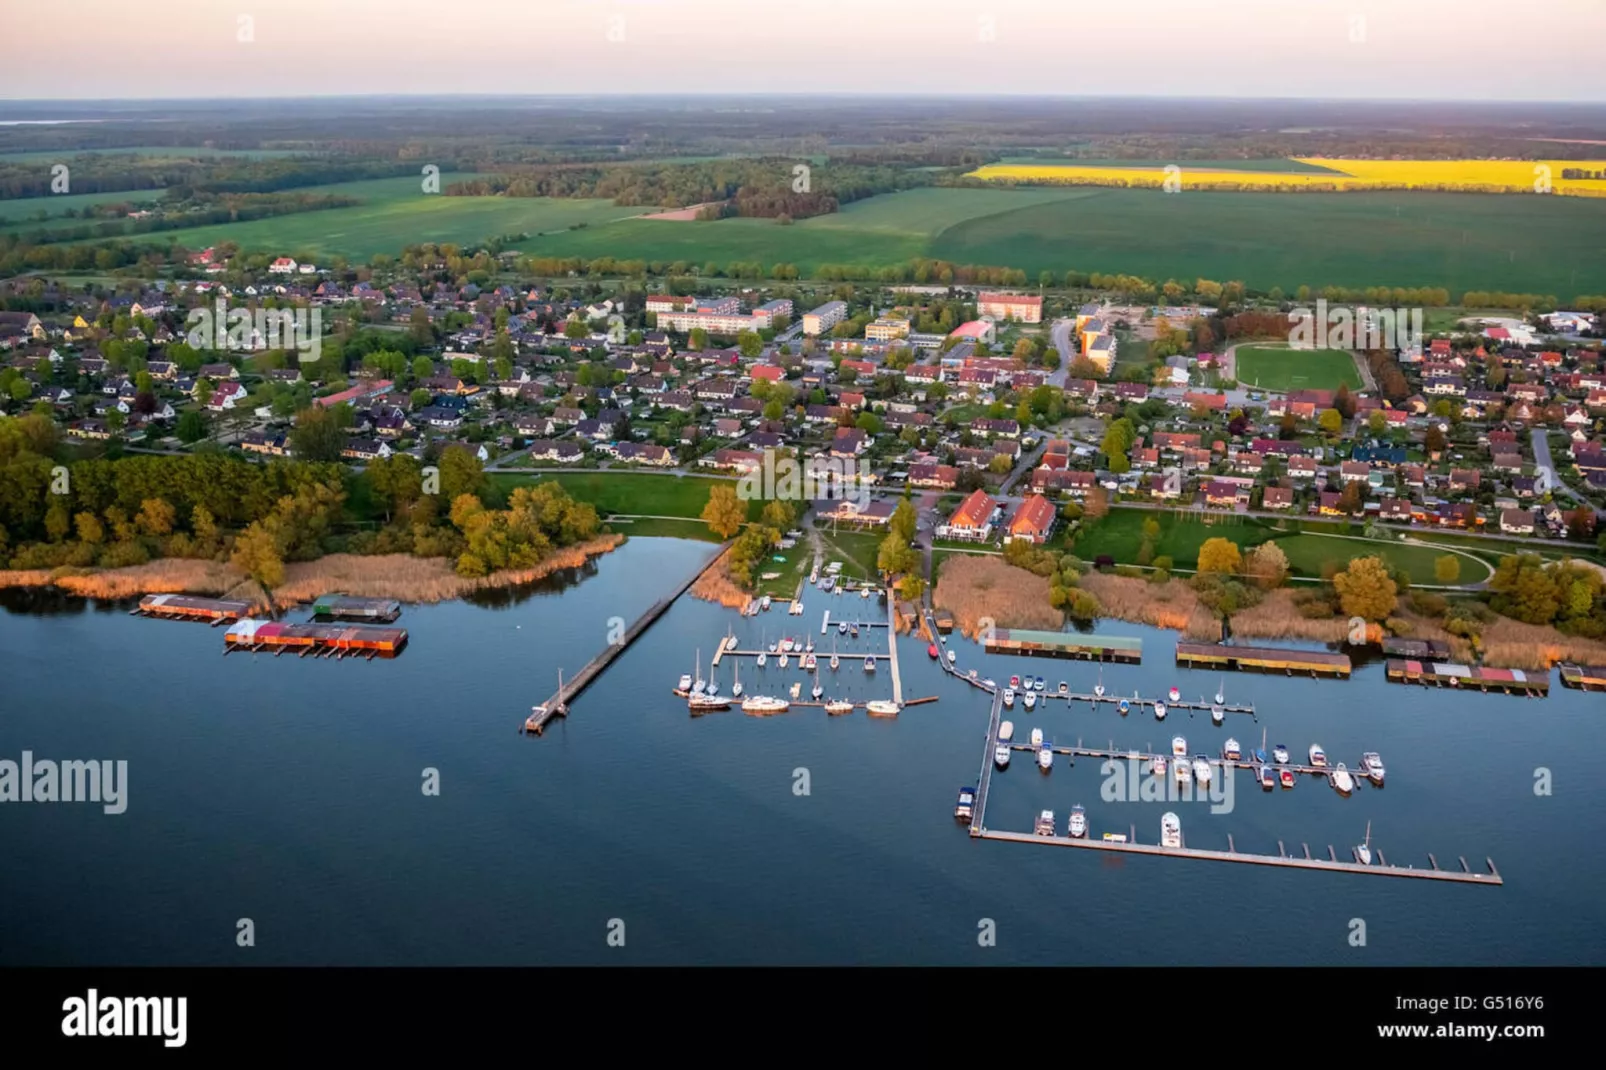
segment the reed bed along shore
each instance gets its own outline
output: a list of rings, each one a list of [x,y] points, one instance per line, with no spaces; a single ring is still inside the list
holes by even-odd
[[[1079,586],[1099,600],[1103,617],[1180,631],[1188,640],[1214,642],[1221,639],[1221,624],[1215,614],[1202,604],[1190,584],[1184,580],[1173,578],[1159,585],[1143,578],[1127,577],[1093,571],[1081,577]]]
[[[272,605],[284,610],[336,591],[360,597],[390,598],[405,602],[430,603],[454,599],[476,590],[522,585],[565,569],[581,567],[588,559],[611,551],[625,540],[621,534],[608,534],[555,551],[532,568],[502,571],[475,578],[458,576],[449,558],[420,558],[407,555],[331,555],[312,561],[286,564],[286,581],[272,592]],[[209,560],[165,559],[137,566],[116,569],[0,571],[0,586],[53,586],[83,597],[116,599],[154,593],[181,593],[238,598],[265,609],[269,597],[258,584],[228,564]]]
[[[933,594],[933,607],[953,614],[956,628],[965,636],[974,639],[984,620],[991,620],[995,627],[1046,630],[1057,630],[1064,625],[1064,613],[1048,604],[1049,579],[1007,564],[995,555],[954,555],[944,561]]]
[[[722,552],[716,560],[698,576],[689,589],[689,593],[696,598],[734,609],[743,609],[754,596],[741,588],[730,576],[728,565],[734,546]]]

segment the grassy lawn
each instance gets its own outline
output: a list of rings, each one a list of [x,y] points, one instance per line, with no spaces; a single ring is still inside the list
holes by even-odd
[[[615,531],[628,537],[661,537],[682,538],[715,543],[722,541],[699,519],[616,519],[609,522],[609,526]]]
[[[953,420],[957,426],[963,428],[977,418],[984,417],[989,409],[988,405],[977,403],[954,405],[942,414],[941,420]]]
[[[797,592],[800,582],[806,581],[813,558],[807,541],[801,541],[790,550],[778,550],[755,567],[755,595],[767,594],[774,598],[790,599]],[[777,574],[768,580],[762,577],[772,573]]]
[[[1503,540],[1478,538],[1447,532],[1413,532],[1412,537],[1419,540],[1455,547],[1473,554],[1496,567],[1501,557],[1524,553],[1534,553],[1548,560],[1558,560],[1571,557],[1577,557],[1601,563],[1606,562],[1593,544],[1557,542],[1554,546],[1533,545]]]
[[[512,473],[491,473],[489,478],[508,489],[540,479],[557,481],[576,499],[592,503],[605,516],[611,513],[695,518],[700,516],[714,486],[731,481],[699,476],[677,476],[638,472],[575,472],[545,473],[535,477]],[[762,507],[762,501],[749,501],[749,518],[756,519]]]
[[[1237,348],[1235,357],[1238,381],[1248,386],[1283,392],[1298,389],[1336,390],[1341,383],[1356,391],[1362,386],[1352,355],[1348,351],[1323,349],[1295,350],[1286,346],[1256,345]]]
[[[1154,541],[1155,556],[1170,556],[1175,567],[1192,568],[1196,565],[1199,549],[1206,540],[1213,537],[1227,538],[1246,550],[1276,534],[1260,520],[1224,514],[1206,514],[1203,519],[1196,514],[1113,508],[1107,516],[1097,521],[1085,521],[1074,548],[1075,555],[1089,562],[1106,554],[1119,563],[1135,563],[1143,538],[1144,520],[1152,518],[1161,526],[1159,535]]]
[[[1435,563],[1445,552],[1432,547],[1379,542],[1372,542],[1305,533],[1276,538],[1276,542],[1283,550],[1296,577],[1320,578],[1324,564],[1334,562],[1341,566],[1353,557],[1377,555],[1396,567],[1404,569],[1413,584],[1436,584]],[[1479,571],[1476,562],[1461,557],[1461,571],[1457,584],[1475,584],[1487,578],[1487,573]]]
[[[843,579],[862,580],[873,579],[878,576],[877,553],[885,533],[838,530],[834,535],[827,528],[819,530],[819,534],[826,546],[826,555],[822,563],[822,569],[834,561],[840,561],[843,566],[839,574]]]

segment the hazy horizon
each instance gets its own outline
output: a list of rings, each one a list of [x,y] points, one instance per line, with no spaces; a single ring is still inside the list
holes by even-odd
[[[736,8],[710,0],[490,0],[464,8],[425,0],[279,0],[254,11],[250,0],[166,0],[160,13],[118,0],[57,0],[49,4],[0,11],[0,26],[19,47],[0,73],[0,99],[8,103],[425,97],[852,96],[1551,103],[1604,103],[1606,85],[1587,61],[1545,58],[1538,44],[1596,40],[1606,28],[1606,5],[1596,0],[1551,0],[1514,14],[1500,0],[1410,0],[1396,7],[1360,0],[1240,0],[1216,6],[1176,0],[1113,10],[1031,0],[828,0]],[[1474,59],[1506,41],[1537,43],[1531,54]]]

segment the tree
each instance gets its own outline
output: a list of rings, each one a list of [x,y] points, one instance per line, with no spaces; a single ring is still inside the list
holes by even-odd
[[[1331,436],[1336,436],[1341,432],[1343,424],[1342,414],[1335,408],[1323,409],[1318,418],[1318,427]]]
[[[177,511],[167,500],[159,497],[143,499],[137,521],[140,528],[148,535],[160,537],[172,533]]]
[[[1435,579],[1442,585],[1452,585],[1456,583],[1460,574],[1460,560],[1458,556],[1446,554],[1437,558],[1435,562]]]
[[[918,562],[918,556],[907,540],[901,539],[896,532],[889,532],[878,546],[877,565],[880,572],[888,576],[913,571]]]
[[[706,349],[708,346],[709,339],[707,331],[703,328],[694,328],[689,332],[688,339],[689,348],[694,351],[700,351]]]
[[[1268,541],[1254,548],[1247,556],[1244,572],[1263,588],[1270,589],[1282,586],[1289,574],[1289,565],[1285,554],[1275,541]]]
[[[105,530],[102,521],[93,513],[85,511],[77,514],[74,519],[74,524],[79,540],[89,545],[97,545],[103,542],[105,537]]]
[[[1368,414],[1367,421],[1369,431],[1375,436],[1383,435],[1387,429],[1387,419],[1381,409],[1374,409]]]
[[[1334,409],[1345,419],[1349,419],[1353,417],[1355,410],[1355,402],[1346,383],[1340,383],[1334,395],[1333,404]]]
[[[455,502],[460,496],[467,495],[482,499],[488,484],[483,471],[483,464],[476,454],[465,448],[454,445],[442,451],[438,462],[441,494],[446,500]]]
[[[184,412],[179,416],[176,427],[176,434],[180,441],[186,444],[192,444],[206,438],[208,433],[207,419],[203,411],[192,409]]]
[[[1154,516],[1149,516],[1144,519],[1142,526],[1142,533],[1145,540],[1157,540],[1161,533],[1161,526],[1158,520]]]
[[[282,584],[284,580],[284,565],[275,535],[264,521],[258,520],[249,525],[235,541],[231,563],[265,588],[271,589]]]
[[[1397,605],[1397,585],[1381,558],[1371,556],[1354,559],[1350,562],[1348,568],[1335,574],[1332,581],[1343,613],[1351,617],[1358,617],[1368,621],[1381,621],[1393,614]]]
[[[759,334],[753,331],[743,331],[738,334],[737,342],[739,350],[743,356],[749,359],[757,358],[763,350],[763,339]]]
[[[1431,424],[1425,434],[1424,444],[1426,452],[1431,456],[1436,457],[1446,448],[1447,442],[1445,434],[1437,424]]]
[[[298,416],[289,437],[292,450],[299,459],[317,462],[339,462],[346,444],[346,432],[335,412],[331,409],[314,406],[302,411]]]
[[[734,487],[722,483],[711,488],[710,497],[701,514],[701,518],[709,527],[711,531],[722,539],[729,539],[740,531],[746,517],[745,503],[738,498]]]
[[[1530,624],[1550,624],[1561,609],[1564,593],[1557,581],[1556,571],[1546,567],[1542,558],[1535,554],[1523,554],[1502,557],[1493,577],[1489,580],[1489,589],[1495,593],[1490,605],[1499,613]]]
[[[1091,520],[1097,520],[1106,516],[1109,510],[1108,495],[1102,486],[1095,485],[1088,493],[1086,498],[1084,516]]]
[[[889,520],[889,531],[897,536],[906,544],[914,541],[918,524],[917,515],[909,498],[905,497],[900,500]]]
[[[405,512],[422,494],[421,470],[416,459],[406,454],[394,454],[390,457],[376,459],[367,466],[366,472],[375,500],[383,505],[387,523],[393,514]]]
[[[1237,544],[1225,538],[1215,536],[1205,541],[1199,551],[1197,568],[1200,573],[1237,573],[1242,569],[1243,561],[1241,552]]]
[[[412,391],[409,399],[414,410],[420,409],[429,405],[433,397],[432,393],[428,390],[423,388],[419,388]]]

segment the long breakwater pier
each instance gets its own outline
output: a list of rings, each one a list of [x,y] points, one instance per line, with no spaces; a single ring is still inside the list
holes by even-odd
[[[722,544],[709,560],[668,595],[651,605],[623,634],[617,642],[610,643],[570,679],[560,681],[557,691],[543,703],[534,707],[523,723],[520,732],[540,735],[549,721],[554,717],[567,715],[569,704],[581,693],[622,653],[668,610],[719,557],[725,548]]]

